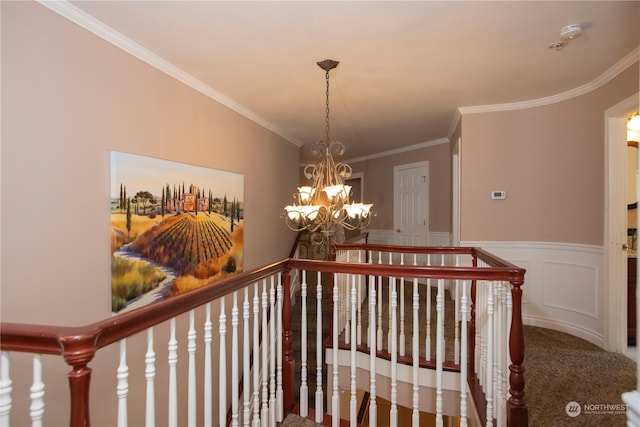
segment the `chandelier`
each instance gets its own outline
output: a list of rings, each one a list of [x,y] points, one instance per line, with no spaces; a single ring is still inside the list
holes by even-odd
[[[344,145],[338,141],[331,141],[329,137],[330,126],[329,117],[329,72],[337,66],[339,62],[328,59],[316,63],[326,72],[326,106],[325,123],[326,135],[325,140],[312,144],[312,154],[320,160],[304,167],[304,174],[306,178],[312,180],[312,186],[300,186],[294,194],[295,203],[285,207],[282,215],[285,219],[287,226],[294,231],[309,231],[312,235],[312,242],[320,244],[329,242],[339,227],[349,230],[363,229],[369,225],[371,217],[375,215],[371,210],[372,204],[356,203],[350,203],[351,186],[344,184],[344,180],[351,176],[352,170],[348,164],[334,161],[333,155],[341,156],[344,152]]]

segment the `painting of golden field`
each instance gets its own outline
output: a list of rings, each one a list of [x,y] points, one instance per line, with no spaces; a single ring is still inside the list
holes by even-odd
[[[111,155],[111,307],[114,314],[141,307],[214,282],[243,270],[244,177],[239,174],[114,151]]]

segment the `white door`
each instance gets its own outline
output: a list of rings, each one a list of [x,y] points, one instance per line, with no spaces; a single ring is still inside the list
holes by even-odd
[[[394,214],[395,244],[399,245],[422,246],[427,245],[428,227],[428,161],[398,166],[394,167]]]

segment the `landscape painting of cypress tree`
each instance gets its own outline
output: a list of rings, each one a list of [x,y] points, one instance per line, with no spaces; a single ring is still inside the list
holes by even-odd
[[[244,176],[235,173],[131,154],[113,151],[111,155],[111,194],[110,205],[111,227],[111,307],[114,314],[133,309],[204,286],[241,271],[243,267],[244,189]]]

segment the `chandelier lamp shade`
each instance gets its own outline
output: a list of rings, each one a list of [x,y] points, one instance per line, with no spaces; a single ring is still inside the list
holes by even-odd
[[[312,186],[299,186],[293,196],[295,203],[284,207],[283,216],[288,227],[294,231],[307,231],[318,235],[316,241],[320,243],[330,241],[339,227],[349,230],[365,229],[370,223],[371,217],[375,215],[371,210],[373,204],[357,203],[351,203],[351,186],[345,184],[345,180],[351,177],[352,169],[347,163],[335,162],[333,156],[341,156],[344,152],[344,145],[338,141],[331,141],[329,137],[330,124],[329,119],[329,72],[339,65],[337,61],[329,59],[316,63],[326,72],[326,112],[325,116],[326,132],[325,140],[312,144],[312,154],[319,159],[317,163],[307,164],[304,169],[304,174],[307,179],[311,180]]]

